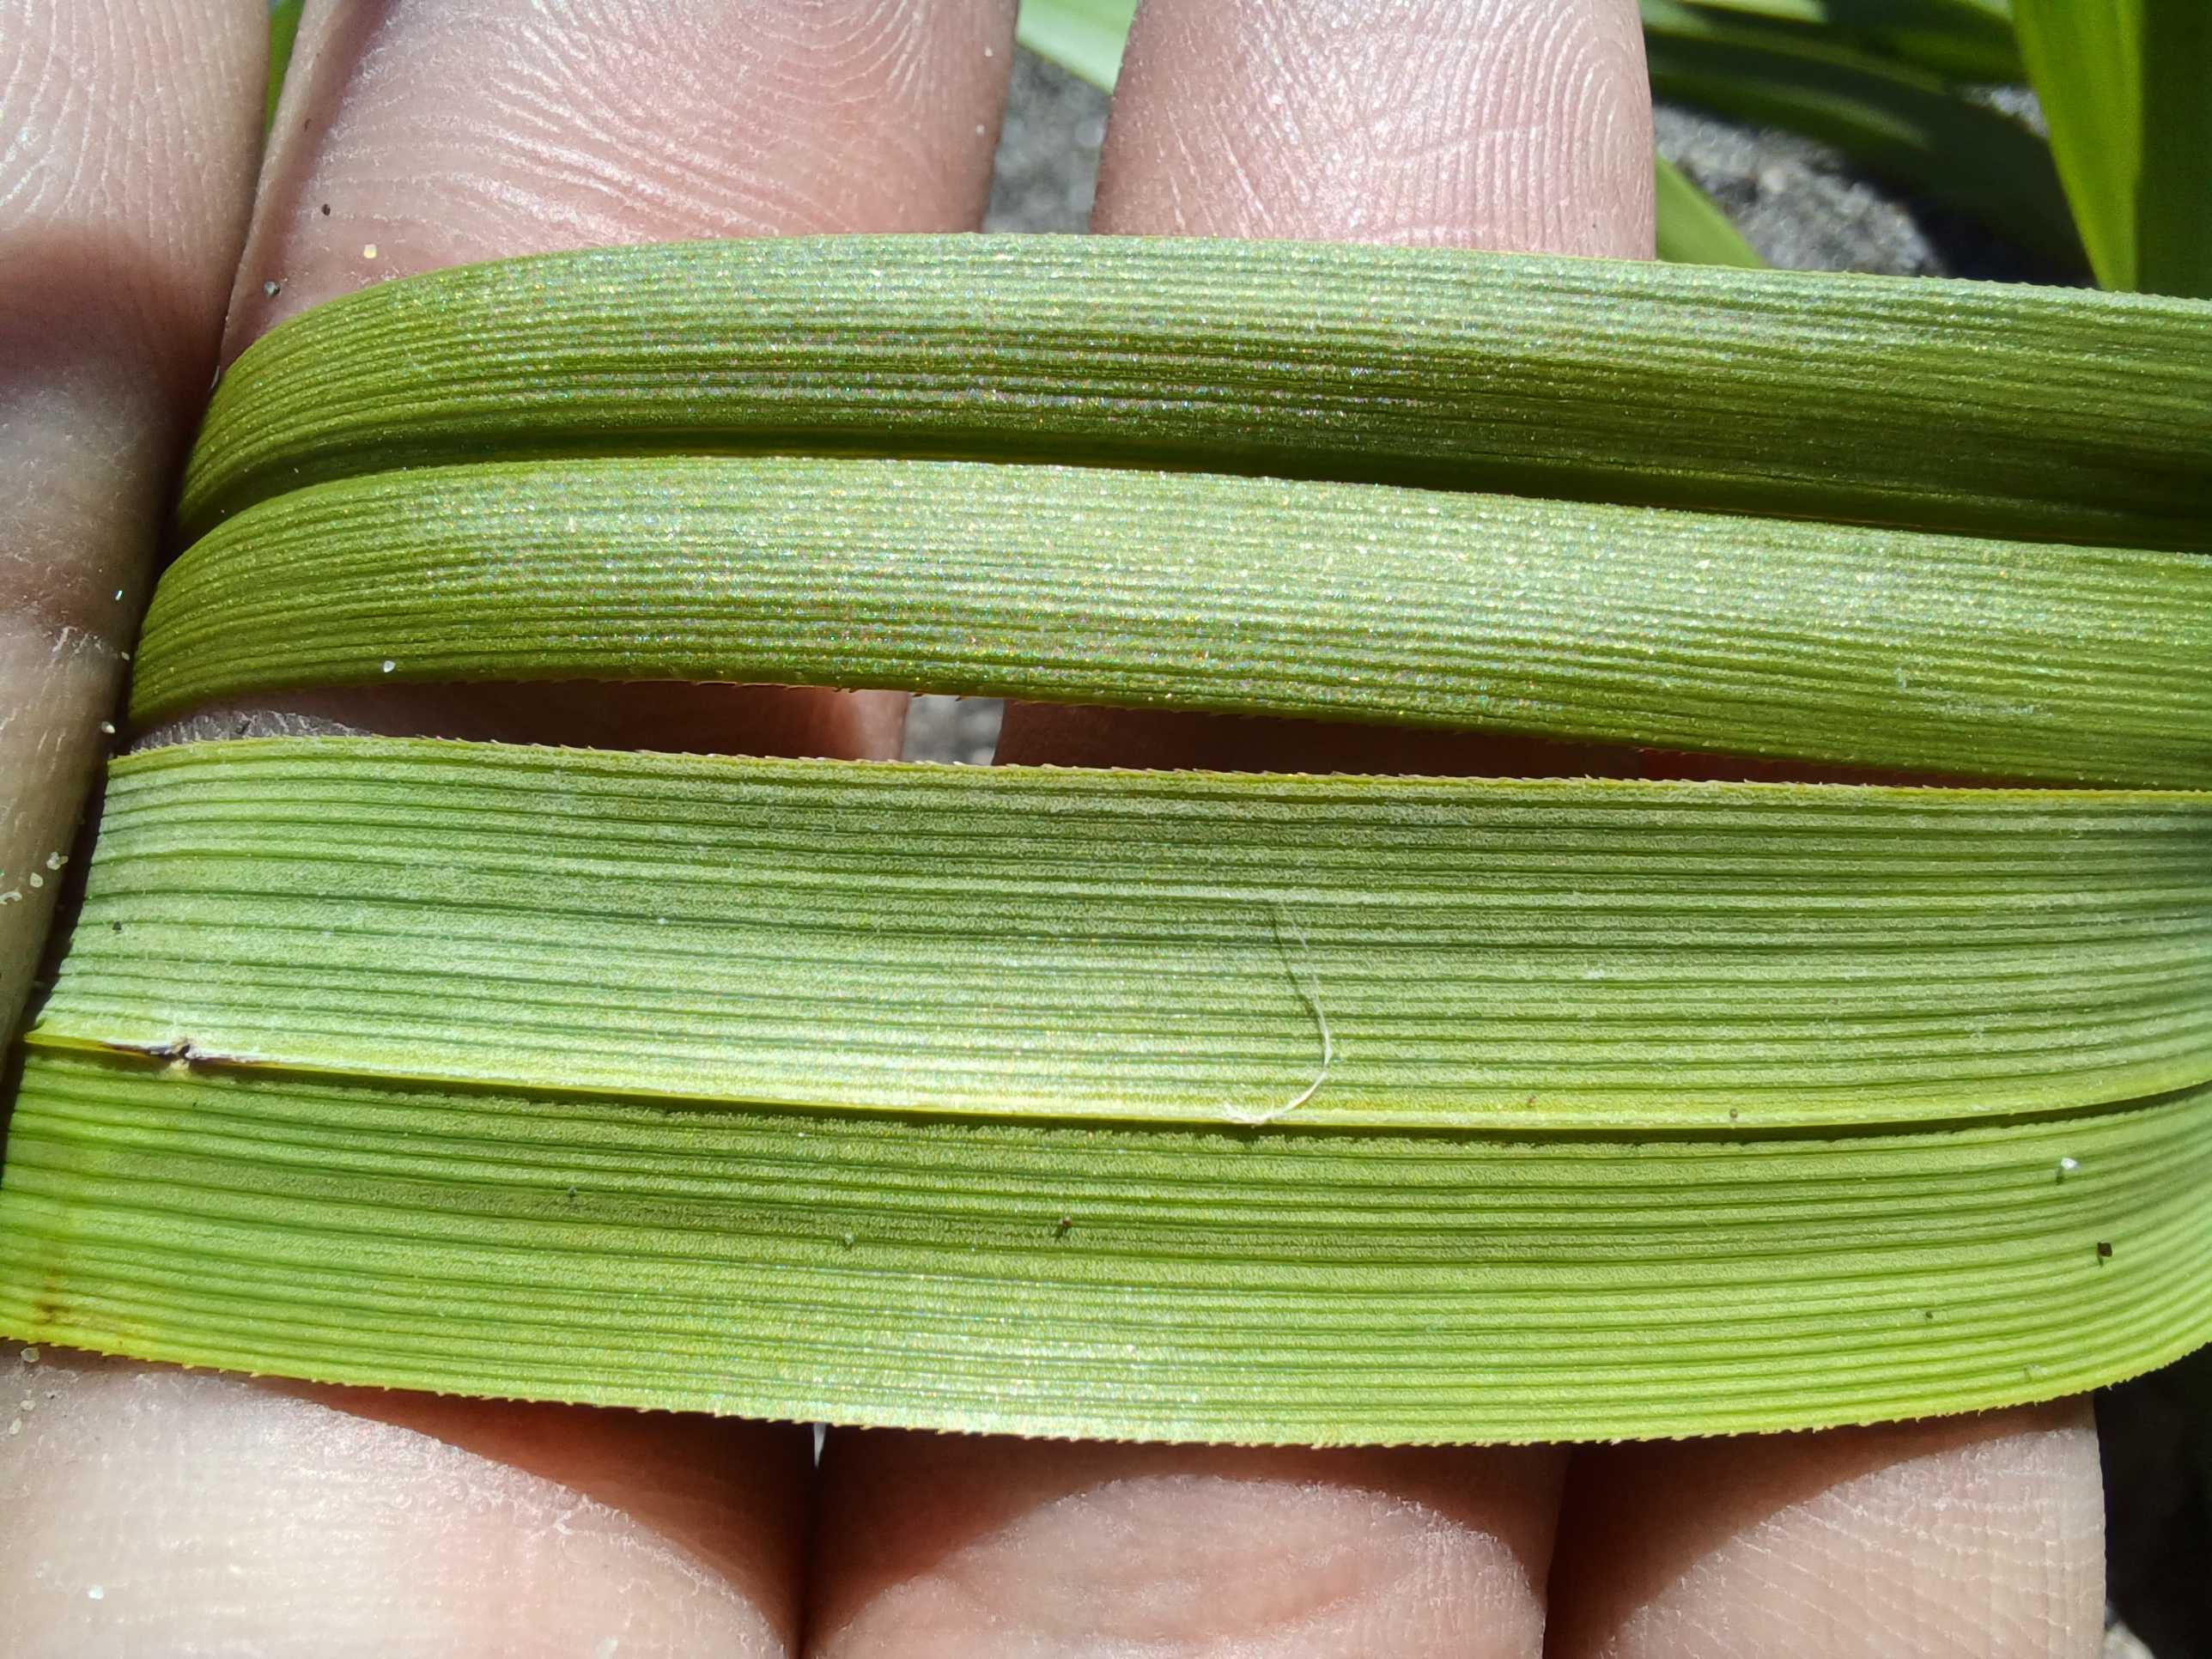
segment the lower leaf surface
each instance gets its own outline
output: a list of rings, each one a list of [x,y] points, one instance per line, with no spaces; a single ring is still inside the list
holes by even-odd
[[[493,1091],[451,1091],[43,1052],[27,1068],[0,1201],[0,1327],[25,1338],[320,1380],[884,1425],[1127,1438],[1351,1443],[1669,1436],[1784,1429],[1972,1409],[2074,1392],[2168,1361],[2212,1332],[2212,1089],[2058,1121],[1863,1137],[1615,1140],[1112,1129],[847,1119]]]

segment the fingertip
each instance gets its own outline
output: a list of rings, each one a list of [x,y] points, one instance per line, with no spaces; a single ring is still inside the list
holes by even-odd
[[[470,262],[599,246],[711,237],[966,229],[981,222],[1012,59],[1014,0],[714,0],[672,8],[651,0],[584,0],[554,9],[516,0],[394,0],[375,6],[322,5],[304,18],[262,175],[261,196],[233,296],[226,358],[290,315],[368,284]],[[887,758],[897,756],[906,702],[903,693],[625,685],[361,689],[337,698],[293,699],[261,714],[313,711],[358,729],[608,746]]]
[[[793,1650],[796,1615],[788,1540],[802,1530],[803,1442],[778,1446],[761,1430],[702,1419],[354,1391],[278,1391],[224,1376],[107,1361],[53,1349],[0,1351],[0,1406],[9,1425],[0,1443],[0,1628],[22,1659],[88,1659],[155,1653],[710,1652],[781,1659]]]
[[[1385,1651],[1397,1659],[1534,1659],[1542,1648],[1542,1593],[1559,1471],[1557,1455],[1542,1450],[1318,1450],[1026,1443],[991,1437],[879,1432],[833,1435],[827,1458],[809,1625],[823,1659],[906,1659],[995,1651],[1048,1656],[1139,1651],[1164,1659],[1235,1651],[1289,1659]]]
[[[1651,125],[1640,27],[1629,0],[1409,0],[1383,7],[1337,0],[1147,0],[1133,30],[1103,152],[1095,228],[1109,232],[1355,240],[1644,258],[1652,252]]]
[[[1947,1652],[2050,1659],[2096,1651],[2103,1601],[2101,1490],[2094,1428],[2086,1401],[2071,1401],[1984,1414],[1802,1435],[1584,1449],[1575,1453],[1550,1585],[1554,1621],[1550,1651],[1563,1659],[1737,1659],[1782,1651],[1838,1659]]]
[[[305,18],[263,171],[261,198],[237,281],[226,357],[296,312],[368,284],[459,264],[580,247],[716,236],[942,230],[980,223],[1011,61],[1013,0],[833,0],[799,8],[775,0],[727,0],[671,8],[646,0],[580,0],[556,12],[509,0],[395,0],[381,6],[325,5]]]

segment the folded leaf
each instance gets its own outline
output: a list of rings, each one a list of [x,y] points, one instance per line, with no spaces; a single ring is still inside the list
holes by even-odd
[[[675,1105],[657,1100],[143,1061],[35,1048],[25,1071],[0,1198],[0,1327],[30,1340],[327,1381],[872,1425],[1126,1438],[1329,1443],[1619,1437],[1788,1429],[1967,1410],[2078,1392],[2175,1358],[2212,1334],[2212,1091],[2057,1120],[1894,1133],[1748,1139],[1341,1134],[970,1124]]]
[[[248,349],[220,385],[186,479],[184,519],[191,535],[263,496],[332,477],[436,463],[629,453],[856,452],[1162,465],[1761,512],[2112,545],[2212,547],[2212,311],[2199,302],[1979,284],[1378,247],[1108,238],[757,239],[569,253],[453,270],[355,293],[285,324]]]
[[[337,1074],[960,1117],[1527,1132],[1847,1127],[2080,1109],[2212,1080],[2212,794],[1541,780],[1311,777],[729,760],[402,740],[323,739],[178,745],[116,763],[79,929],[32,1041]]]
[[[204,702],[314,686],[419,681],[558,678],[775,681],[1453,726],[2003,778],[2203,787],[2212,784],[2212,562],[2191,554],[2050,547],[1850,526],[1376,487],[1110,470],[922,462],[672,458],[477,465],[382,474],[289,492],[225,521],[166,574],[141,644],[132,714],[143,725]]]

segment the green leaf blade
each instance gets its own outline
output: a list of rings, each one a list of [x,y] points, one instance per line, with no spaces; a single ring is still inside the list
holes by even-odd
[[[1656,157],[1655,194],[1657,258],[1668,262],[1753,268],[1766,264],[1724,213],[1723,210],[1663,155]]]
[[[2212,331],[2201,303],[1979,284],[1385,247],[1027,236],[787,239],[599,251],[461,269],[362,291],[287,323],[248,349],[225,375],[188,471],[182,519],[191,536],[264,495],[337,476],[471,460],[665,452],[869,453],[1197,468],[1844,520],[2088,544],[2212,548]]]
[[[1168,1440],[1334,1444],[1592,1439],[1796,1429],[1988,1407],[2075,1393],[2179,1357],[2212,1332],[2212,1093],[2046,1122],[1839,1139],[1605,1140],[1214,1133],[842,1121],[803,1114],[670,1110],[648,1103],[161,1066],[39,1051],[27,1066],[0,1197],[0,1331],[148,1358],[370,1385],[939,1430]]]
[[[2197,0],[2114,0],[2090,6],[2063,0],[2021,0],[2017,23],[2031,76],[2051,125],[2053,149],[2100,283],[2109,288],[2212,297],[2212,101],[2205,94],[2212,75],[2212,15]]]
[[[1894,58],[1942,76],[1967,82],[2016,83],[2025,76],[2008,5],[2002,0],[1694,0],[1694,9],[1754,24],[1787,26],[1808,42],[1841,45]],[[1673,8],[1663,4],[1654,9],[1663,27]]]
[[[1137,0],[1022,0],[1017,19],[1017,41],[1023,46],[1103,91],[1111,93],[1115,88],[1127,33],[1136,10]]]
[[[1445,1130],[1620,1132],[1800,1128],[2072,1109],[2212,1080],[2212,795],[2175,793],[1106,772],[736,761],[410,740],[269,740],[150,750],[115,763],[76,942],[31,1034],[33,1043],[193,1055],[302,1072],[979,1118]]]
[[[2191,787],[2212,787],[2212,563],[2195,555],[2052,547],[1845,526],[1297,481],[969,463],[693,457],[475,465],[385,474],[289,492],[223,523],[164,575],[138,651],[132,717],[142,727],[198,706],[323,686],[533,678],[772,682],[1370,721],[2013,780]]]
[[[1673,0],[1643,0],[1646,52],[1655,93],[1744,120],[1779,126],[1836,146],[1858,162],[1936,201],[1976,217],[2017,243],[2065,267],[2081,267],[2083,253],[2049,147],[2035,133],[2002,112],[1967,98],[1942,76],[1858,52],[1811,31],[1757,27]]]

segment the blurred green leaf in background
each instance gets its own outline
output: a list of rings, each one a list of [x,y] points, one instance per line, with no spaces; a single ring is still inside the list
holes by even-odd
[[[2047,144],[2024,125],[1927,70],[1857,52],[1831,29],[1784,25],[1675,0],[1643,0],[1646,50],[1655,93],[1743,121],[1784,129],[1832,145],[1856,162],[1929,199],[1976,217],[2016,245],[2068,268],[2083,268],[2081,246]]]
[[[1704,9],[1819,31],[1833,44],[1850,46],[1963,82],[1990,83],[2018,82],[2026,77],[2007,0],[1700,0]]]
[[[1127,37],[1139,0],[1021,0],[1016,33],[1019,44],[1103,90],[1111,92],[1115,86]]]
[[[2051,126],[2052,147],[2088,256],[2101,286],[2212,298],[2212,4],[2197,0],[2018,0],[2017,21],[2022,53]]]
[[[1656,254],[1661,259],[1673,263],[1750,267],[1763,266],[1765,262],[1720,206],[1665,156],[1655,155],[1656,183]]]
[[[270,9],[270,38],[266,92],[265,124],[272,125],[301,18],[304,0],[273,0]]]
[[[2066,271],[2093,270],[2103,287],[2212,295],[2212,3],[2205,0],[1639,0],[1654,90],[1662,97],[1823,142],[1905,191],[1972,217],[2011,243]],[[1137,0],[1023,0],[1018,36],[1024,45],[1101,88],[1112,89]],[[1659,254],[1670,261],[1755,264],[1759,258],[1717,204],[1662,158],[1656,164]],[[1985,88],[2032,82],[2051,124],[2051,140],[1990,101]]]

